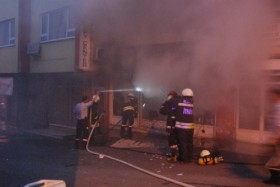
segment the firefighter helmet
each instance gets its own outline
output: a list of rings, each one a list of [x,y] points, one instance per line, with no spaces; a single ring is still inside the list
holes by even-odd
[[[126,96],[133,98],[135,97],[133,93],[128,93],[128,95]]]
[[[205,149],[201,151],[200,156],[201,157],[209,156],[210,155],[210,151],[209,151]]]
[[[182,91],[182,95],[185,96],[193,96],[193,92],[192,89],[188,88],[186,88]]]
[[[168,96],[176,97],[177,95],[177,93],[175,91],[171,90],[168,94]]]

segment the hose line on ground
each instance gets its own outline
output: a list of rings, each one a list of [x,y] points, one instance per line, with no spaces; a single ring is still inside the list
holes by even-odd
[[[86,149],[89,153],[94,154],[100,157],[101,158],[105,157],[107,158],[118,162],[133,168],[137,170],[152,176],[178,185],[180,186],[189,187],[194,187],[194,186],[184,183],[181,182],[164,176],[160,175],[157,174],[144,169],[132,164],[111,156],[96,152],[89,149],[89,143],[95,129],[96,125],[96,122],[92,127],[91,131],[89,135],[88,140],[86,145]]]

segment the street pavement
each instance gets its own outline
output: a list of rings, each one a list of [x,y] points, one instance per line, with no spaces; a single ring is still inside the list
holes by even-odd
[[[200,153],[204,149],[208,149],[211,151],[219,151],[224,158],[224,162],[240,164],[262,165],[268,160],[273,153],[274,149],[273,145],[265,144],[257,144],[237,141],[224,139],[202,138],[194,137],[194,157]],[[134,137],[131,139],[120,139],[119,134],[119,127],[110,128],[107,142],[107,146],[112,147],[118,148],[131,149],[146,152],[150,152],[156,154],[164,154],[168,151],[167,148],[167,138],[165,132],[153,128],[139,129],[136,126],[134,129]],[[69,139],[73,138],[75,133],[75,129],[67,129],[53,126],[47,129],[42,129],[28,130],[27,132],[34,134],[50,137],[58,139]]]
[[[74,129],[69,129],[54,127],[46,129],[28,130],[29,131],[2,126],[0,133],[0,174],[1,178],[0,182],[0,186],[6,187],[23,186],[29,183],[43,179],[62,180],[66,182],[67,187],[75,186],[79,187],[88,186],[120,186],[124,187],[129,186],[139,187],[146,186],[180,186],[184,186],[211,187],[237,187],[250,186],[261,187],[266,185],[261,182],[269,176],[268,171],[263,167],[264,163],[268,160],[273,151],[273,147],[269,145],[261,145],[241,142],[210,139],[203,139],[195,138],[195,148],[194,152],[196,157],[202,149],[214,150],[218,150],[225,160],[220,164],[209,166],[200,166],[195,163],[187,164],[167,162],[165,156],[168,151],[167,146],[167,139],[165,135],[151,131],[138,131],[134,128],[134,135],[132,139],[119,139],[119,128],[114,128],[109,133],[106,145],[89,145],[88,150],[84,149],[78,150],[74,149]]]

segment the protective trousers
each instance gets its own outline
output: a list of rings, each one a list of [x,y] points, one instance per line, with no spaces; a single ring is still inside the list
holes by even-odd
[[[169,156],[173,157],[177,155],[177,148],[178,148],[177,144],[178,144],[176,131],[175,127],[171,126],[168,126],[167,130],[168,134],[168,144],[170,149],[170,153],[171,155]]]
[[[134,116],[132,115],[123,115],[121,129],[120,134],[121,138],[123,138],[127,136],[128,138],[132,138],[132,126],[134,122]],[[127,134],[126,132],[127,130]]]
[[[193,158],[193,139],[194,129],[183,129],[177,128],[177,132],[179,148],[179,155],[178,160],[182,161],[183,162],[191,162]]]

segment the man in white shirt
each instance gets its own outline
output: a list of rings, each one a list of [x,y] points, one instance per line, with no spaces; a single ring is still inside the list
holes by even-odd
[[[82,97],[82,102],[79,103],[75,105],[74,110],[75,111],[73,111],[75,115],[77,120],[76,129],[75,147],[78,148],[80,148],[81,143],[86,144],[87,140],[88,136],[87,138],[88,124],[88,109],[93,103],[93,101],[88,99],[87,95]]]

